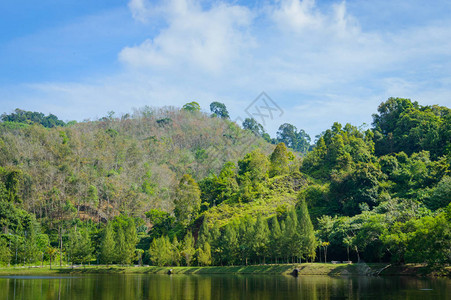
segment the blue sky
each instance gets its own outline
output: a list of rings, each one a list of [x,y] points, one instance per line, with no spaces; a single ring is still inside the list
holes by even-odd
[[[410,98],[424,105],[437,104],[451,107],[451,1],[374,1],[352,0],[345,1],[283,0],[230,1],[184,0],[151,1],[145,0],[67,0],[63,1],[53,0],[8,0],[0,2],[0,112],[10,112],[17,108],[55,114],[64,120],[96,119],[113,110],[119,115],[143,106],[182,106],[185,102],[198,101],[206,112],[211,101],[224,101],[234,119],[247,117],[245,109],[264,90],[285,113],[267,121],[265,127],[273,136],[281,123],[289,122],[313,136],[330,127],[334,121],[358,125],[371,123],[371,114],[376,112],[378,104],[392,96]]]

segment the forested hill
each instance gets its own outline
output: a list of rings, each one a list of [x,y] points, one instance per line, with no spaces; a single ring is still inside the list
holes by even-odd
[[[96,258],[99,262],[128,264],[144,260],[157,265],[199,264],[216,265],[295,261],[299,259],[322,260],[384,261],[447,264],[451,262],[451,109],[438,106],[423,106],[408,99],[390,98],[378,107],[371,128],[362,130],[352,125],[335,123],[310,145],[308,135],[291,124],[282,124],[273,140],[254,119],[244,120],[243,129],[229,120],[226,108],[222,103],[212,102],[210,115],[201,112],[197,102],[188,103],[182,108],[142,109],[131,116],[114,117],[113,113],[97,121],[46,126],[47,116],[25,112],[25,121],[13,115],[2,115],[0,134],[0,262],[35,261],[41,252],[50,261],[58,251],[61,261],[86,262]],[[31,123],[26,115],[40,117]],[[12,252],[20,253],[13,260]]]
[[[17,181],[17,196],[23,204],[25,209],[35,214],[39,218],[53,218],[56,213],[55,207],[69,205],[72,210],[83,210],[82,217],[100,215],[107,218],[123,213],[144,217],[144,212],[156,208],[166,211],[172,211],[174,188],[184,174],[190,174],[196,180],[200,180],[212,173],[217,174],[227,160],[235,163],[245,154],[257,148],[268,154],[275,147],[229,120],[189,110],[172,108],[152,109],[147,107],[136,112],[133,116],[126,115],[121,118],[115,118],[112,113],[98,121],[84,122],[63,127],[46,128],[38,124],[17,118],[19,122],[10,122],[11,118],[4,117],[5,122],[0,124],[0,165],[5,173],[13,172],[13,180]]]

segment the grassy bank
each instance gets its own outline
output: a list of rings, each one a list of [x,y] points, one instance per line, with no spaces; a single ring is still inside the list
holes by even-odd
[[[386,264],[335,264],[313,263],[306,263],[304,264],[257,265],[249,266],[223,266],[201,267],[160,267],[152,266],[148,267],[96,266],[58,267],[48,268],[50,267],[34,268],[27,267],[7,268],[0,268],[0,275],[46,275],[69,274],[167,274],[170,269],[173,274],[257,274],[280,275],[289,275],[296,267],[299,271],[299,276],[318,275],[341,276],[369,276],[373,275],[390,276],[400,275],[419,276],[425,276],[429,275],[438,276],[451,276],[451,269],[447,268],[438,270],[422,265],[415,265],[393,266]]]

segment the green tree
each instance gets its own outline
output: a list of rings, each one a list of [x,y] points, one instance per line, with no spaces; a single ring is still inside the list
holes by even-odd
[[[50,246],[46,249],[46,254],[49,259],[50,269],[52,269],[52,262],[56,257],[58,253],[58,249]]]
[[[283,239],[283,243],[282,241],[284,251],[283,251],[287,259],[288,260],[290,257],[293,263],[297,257],[298,258],[302,256],[302,240],[299,232],[298,231],[298,220],[296,212],[293,208],[287,213],[287,217],[283,225],[283,229],[282,233]]]
[[[127,256],[128,252],[124,231],[122,227],[123,226],[119,226],[116,232],[116,236],[115,261],[120,264],[126,264],[127,260]]]
[[[197,102],[193,101],[188,103],[187,103],[184,105],[183,105],[182,109],[186,111],[193,112],[199,112],[201,108],[200,109],[200,105]]]
[[[222,263],[222,254],[223,249],[221,241],[221,232],[218,223],[214,223],[211,229],[210,233],[211,241],[210,243],[212,251],[212,262],[214,265],[218,265]]]
[[[142,262],[143,254],[146,252],[142,249],[135,249],[135,259],[138,263],[139,266],[142,266]]]
[[[428,216],[415,221],[413,223],[415,229],[412,233],[408,235],[407,248],[405,256],[407,262],[420,263],[426,262],[432,265],[438,265],[449,264],[451,259],[451,226],[445,215],[443,213],[434,217]]]
[[[283,142],[277,145],[270,157],[270,162],[269,177],[273,177],[275,176],[287,174],[289,171],[289,161],[288,150]]]
[[[76,263],[82,263],[90,261],[92,255],[93,249],[90,236],[88,230],[79,228],[73,228],[69,233],[69,241],[67,245],[68,250],[72,264]]]
[[[239,188],[236,178],[236,168],[234,163],[230,162],[226,162],[222,168],[218,177],[214,175],[207,177],[200,181],[199,186],[201,190],[201,198],[203,202],[207,202],[211,206],[215,206],[226,200],[230,200],[235,198]]]
[[[196,243],[197,247],[202,249],[204,247],[205,243],[210,243],[211,239],[211,237],[207,223],[208,222],[204,219],[201,226],[198,234],[198,238]]]
[[[184,238],[182,245],[182,255],[184,259],[187,266],[190,266],[193,260],[194,256],[196,252],[195,245],[194,237],[192,235],[191,231],[188,231]]]
[[[171,244],[168,237],[167,236],[163,236],[158,238],[154,238],[150,245],[149,250],[149,252],[150,258],[153,264],[159,266],[166,266],[170,264],[172,260],[172,253]]]
[[[200,194],[200,190],[198,185],[193,178],[189,174],[185,174],[182,178],[176,190],[174,202],[175,207],[174,212],[177,219],[181,224],[185,226],[189,224],[197,215],[199,211],[201,202]]]
[[[12,113],[8,114],[5,113],[1,115],[1,120],[4,122],[15,122],[28,124],[35,123],[43,125],[44,127],[51,128],[57,126],[64,126],[65,124],[64,122],[58,119],[55,115],[51,114],[47,116],[40,112],[35,112],[22,110],[18,108]]]
[[[298,232],[300,235],[302,242],[302,253],[306,258],[310,258],[312,262],[315,258],[316,254],[317,241],[315,235],[314,229],[310,218],[306,202],[302,197],[301,199],[298,211]]]
[[[212,102],[210,105],[210,109],[211,111],[213,116],[215,116],[219,117],[223,119],[227,119],[229,118],[229,114],[226,107],[223,103],[217,102]]]
[[[211,255],[211,248],[209,243],[207,242],[203,245],[204,246],[200,248],[199,247],[197,256],[198,258],[198,263],[202,266],[207,266],[211,265],[211,260],[212,262]]]
[[[435,210],[439,208],[446,207],[451,201],[451,177],[449,176],[444,176],[441,180],[437,185],[430,193],[431,194],[429,198],[426,203],[429,208],[433,210]]]
[[[1,238],[0,239],[0,264],[9,265],[11,260],[12,254],[5,240]]]
[[[421,106],[417,102],[413,102],[409,99],[397,98],[390,98],[378,107],[378,114],[373,115],[374,136],[376,155],[382,155],[402,151],[410,155],[413,153],[425,150],[430,152],[432,157],[436,158],[446,154],[446,147],[444,147],[449,141],[450,134],[448,129],[451,112],[449,108],[437,106]]]
[[[263,217],[261,214],[258,214],[253,236],[253,249],[257,257],[263,258],[263,263],[265,263],[265,258],[268,254],[268,248],[270,240],[270,234],[267,221]]]
[[[108,222],[104,230],[102,239],[100,247],[100,260],[108,266],[110,264],[115,260],[115,251],[116,247],[115,236],[114,230],[112,222]]]
[[[282,233],[279,222],[276,215],[275,214],[272,218],[271,222],[270,239],[270,244],[269,242],[270,248],[270,253],[274,259],[276,263],[278,262],[278,258],[280,258],[282,253],[281,249],[282,245]]]
[[[171,244],[171,252],[172,256],[171,257],[171,261],[173,265],[179,266],[181,261],[181,253],[180,244],[176,236],[175,235]]]
[[[241,219],[238,225],[236,232],[236,237],[238,241],[238,249],[237,258],[234,259],[235,262],[244,259],[246,266],[249,260],[253,258],[255,254],[254,246],[255,226],[255,222],[254,218],[249,215],[247,215]],[[240,257],[242,259],[236,259]],[[233,238],[230,239],[233,240]]]
[[[265,131],[262,125],[258,123],[255,119],[251,118],[246,118],[243,122],[242,127],[243,125],[243,129],[248,130],[255,134],[257,136],[262,137],[265,133]]]
[[[37,246],[38,250],[41,254],[41,266],[43,265],[44,261],[44,256],[47,250],[50,245],[50,240],[48,235],[46,234],[41,233],[37,235]]]
[[[164,235],[168,235],[173,228],[175,224],[175,218],[168,213],[157,209],[152,209],[145,213],[145,214],[150,223],[152,224],[152,228],[150,232],[151,237],[159,237]]]
[[[238,173],[238,177],[240,184],[241,192],[241,196],[246,202],[251,201],[256,198],[260,197],[264,189],[264,185],[268,178],[269,165],[269,161],[266,155],[265,155],[259,150],[255,150],[245,155],[243,159],[238,161],[239,170]]]
[[[34,220],[33,220],[31,224],[29,225],[28,230],[25,230],[24,235],[25,239],[24,244],[24,261],[28,261],[26,262],[31,263],[38,261],[41,256],[39,251],[37,238],[38,234],[37,229],[37,225]]]
[[[297,131],[297,129],[294,125],[287,123],[283,123],[279,128],[277,134],[277,139],[279,143],[284,143],[288,147],[295,150],[306,153],[309,149],[311,140],[309,135],[303,130]]]
[[[126,225],[125,230],[126,252],[125,263],[130,265],[133,261],[135,257],[135,252],[136,246],[138,242],[138,237],[134,220],[130,216]]]
[[[224,259],[227,264],[232,265],[235,263],[237,256],[239,244],[238,243],[238,238],[236,230],[234,225],[233,224],[229,224],[225,226],[225,228],[222,240],[223,245],[222,246],[224,253]]]

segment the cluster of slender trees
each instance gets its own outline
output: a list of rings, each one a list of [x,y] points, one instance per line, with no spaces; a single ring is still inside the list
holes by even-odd
[[[175,235],[172,240],[166,235],[154,238],[150,246],[149,253],[151,262],[157,265],[190,265],[194,264],[203,265],[238,265],[273,263],[309,261],[314,261],[318,244],[305,202],[301,201],[300,206],[295,209],[289,210],[281,221],[275,215],[267,219],[259,213],[257,217],[247,216],[234,220],[222,228],[214,224],[208,225],[208,220],[204,220],[197,234],[197,239],[195,240],[190,230],[180,242]]]

